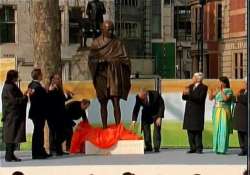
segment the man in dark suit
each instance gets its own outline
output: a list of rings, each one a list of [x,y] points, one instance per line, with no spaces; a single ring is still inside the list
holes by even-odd
[[[73,121],[78,119],[82,118],[82,121],[88,121],[85,110],[89,107],[91,101],[84,99],[80,101],[72,101],[66,104],[66,121],[67,119],[66,126],[66,149],[69,150],[70,148],[71,141],[73,133],[73,127],[77,124]]]
[[[190,146],[190,150],[186,153],[199,153],[201,154],[203,150],[202,137],[202,132],[204,128],[204,120],[205,106],[205,102],[207,94],[208,87],[202,83],[203,78],[203,74],[201,73],[195,73],[192,79],[193,83],[186,87],[184,91],[183,92],[182,99],[186,101],[185,111],[184,118],[183,129],[187,129],[188,138]]]
[[[145,151],[152,151],[151,131],[150,126],[153,122],[154,124],[154,131],[153,135],[154,150],[155,152],[159,152],[161,141],[161,123],[163,116],[164,118],[164,113],[165,107],[163,99],[159,93],[160,92],[154,91],[147,91],[143,88],[138,94],[136,97],[136,102],[133,110],[132,119],[132,123],[131,125],[133,129],[137,120],[140,107],[142,107],[142,114],[141,118],[142,124],[142,128],[144,136],[145,147]]]
[[[31,83],[27,86],[32,90],[32,94],[30,96],[30,103],[29,118],[33,121],[34,127],[32,139],[32,158],[35,159],[44,159],[50,156],[46,152],[44,146],[44,129],[46,117],[47,115],[46,109],[47,100],[46,102],[47,97],[47,93],[45,89],[46,88],[43,88],[40,82],[42,81],[42,74],[41,69],[34,69],[31,74],[32,79],[33,79]]]
[[[248,99],[247,84],[247,80],[245,77],[245,87],[238,92],[236,99],[236,105],[234,110],[233,121],[233,128],[238,131],[238,137],[241,150],[241,152],[237,155],[242,156],[243,156],[247,155],[248,149]]]

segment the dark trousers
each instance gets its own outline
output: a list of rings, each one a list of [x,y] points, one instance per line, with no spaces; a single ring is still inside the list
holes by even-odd
[[[145,146],[147,148],[152,148],[151,130],[150,126],[152,125],[149,123],[144,122],[142,123],[143,127],[143,130]],[[154,147],[154,149],[160,149],[161,139],[161,126],[157,126],[154,121],[153,141]]]
[[[46,152],[44,148],[44,133],[45,119],[38,118],[40,119],[32,119],[34,125],[34,129],[32,137],[32,154],[33,158],[35,156],[42,156],[46,154]]]
[[[203,150],[202,137],[202,130],[195,131],[189,130],[187,130],[189,143],[190,147],[190,150],[195,151],[201,151]]]
[[[69,127],[68,129],[67,127],[66,136],[66,150],[69,151],[71,146],[71,142],[73,133],[73,127]]]
[[[11,160],[14,156],[14,151],[16,147],[16,144],[14,143],[6,143],[6,150],[5,159],[7,160]]]
[[[63,150],[62,148],[62,144],[65,139],[65,128],[62,127],[65,126],[60,123],[55,121],[48,121],[49,129],[49,136],[50,152],[56,151],[55,152],[58,154],[62,154]]]
[[[240,147],[243,152],[247,153],[248,149],[248,136],[247,132],[238,131],[238,135],[239,143]]]

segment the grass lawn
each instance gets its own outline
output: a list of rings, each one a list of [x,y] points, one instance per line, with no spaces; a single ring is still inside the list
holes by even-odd
[[[182,129],[182,122],[172,121],[164,121],[162,127],[162,147],[175,148],[184,148],[189,146],[188,144],[188,140],[187,136],[186,131]],[[203,142],[204,148],[211,148],[212,146],[212,122],[206,122],[205,127],[205,129],[203,133]],[[234,132],[230,137],[230,147],[239,147],[238,143],[238,139],[236,131],[234,131]],[[22,144],[21,145],[21,150],[30,150],[31,148],[31,134],[27,134],[27,142]],[[142,134],[140,132],[140,127],[136,126],[135,130],[138,134]],[[128,129],[129,125],[130,124],[126,123],[125,125]],[[101,126],[97,124],[96,124],[93,126]],[[153,127],[152,130],[153,132]]]
[[[171,121],[167,121],[163,123],[162,132],[162,147],[185,147],[189,146],[188,141],[188,139],[186,131],[182,129],[182,122]],[[205,128],[203,132],[203,144],[204,148],[211,148],[212,146],[212,122],[208,121],[205,124]],[[235,130],[234,132],[231,136],[230,134],[230,147],[239,147],[237,133]]]

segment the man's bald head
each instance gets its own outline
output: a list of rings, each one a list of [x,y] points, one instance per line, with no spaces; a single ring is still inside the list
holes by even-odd
[[[147,98],[147,94],[148,92],[145,88],[141,88],[138,94],[138,97],[144,102],[145,102]]]
[[[113,22],[109,20],[105,20],[102,24],[101,26],[101,30],[104,37],[111,38],[113,37],[114,27],[114,26]]]
[[[110,20],[105,20],[102,24],[101,28],[104,30],[107,29],[114,29],[114,25],[112,21]]]

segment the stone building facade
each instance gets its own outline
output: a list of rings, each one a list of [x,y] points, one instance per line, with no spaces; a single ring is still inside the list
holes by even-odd
[[[207,79],[208,78],[216,78],[223,75],[232,78],[242,78],[246,76],[247,70],[247,14],[247,10],[246,5],[247,1],[243,0],[209,0],[205,1],[204,8],[204,14],[203,21],[200,20],[200,16],[201,8],[200,0],[190,0],[189,2],[191,7],[192,25],[191,29],[192,31],[192,49],[191,53],[193,62],[193,71],[199,71],[199,67],[203,64],[203,71]],[[203,63],[200,62],[200,48],[200,25],[201,21],[203,24],[203,38],[204,50]]]
[[[191,17],[189,1],[187,0],[162,0],[162,38],[164,42],[175,42],[176,52],[175,64],[176,72],[176,78],[190,78],[192,74],[192,70],[191,47]]]
[[[223,12],[223,21],[224,19],[223,26],[223,40],[220,46],[220,49],[222,53],[221,64],[221,74],[236,79],[245,77],[247,74],[247,0],[222,0]]]

